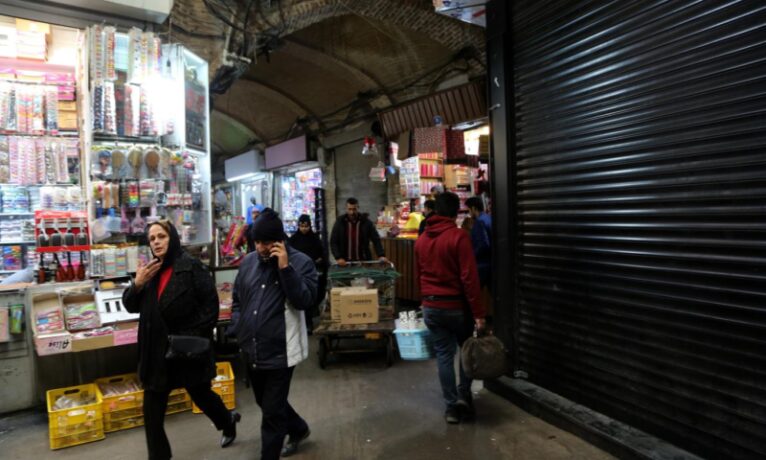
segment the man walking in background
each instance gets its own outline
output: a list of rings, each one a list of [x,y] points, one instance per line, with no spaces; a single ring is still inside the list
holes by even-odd
[[[344,266],[350,261],[367,261],[373,259],[370,247],[370,241],[374,245],[376,254],[381,261],[387,261],[380,237],[374,224],[365,214],[359,214],[359,201],[351,196],[346,203],[346,213],[337,219],[331,232],[330,245],[332,253],[339,265]]]
[[[436,196],[436,215],[428,220],[425,233],[415,243],[415,274],[420,286],[425,324],[431,332],[437,357],[438,373],[446,407],[445,418],[447,422],[453,424],[472,417],[474,413],[471,386],[472,381],[466,377],[461,364],[459,385],[456,385],[454,360],[457,349],[472,333],[474,326],[481,331],[485,326],[485,310],[482,304],[478,273],[469,235],[455,224],[460,205],[459,197],[451,192],[446,192]]]
[[[491,218],[488,214],[484,212],[484,203],[480,197],[475,196],[467,199],[465,203],[470,213],[473,223],[471,230],[471,240],[479,274],[480,283],[482,288],[491,286],[491,239],[492,223]]]
[[[423,213],[424,217],[423,221],[421,221],[418,232],[418,237],[424,233],[426,227],[426,223],[429,218],[434,215],[435,211],[435,200],[425,200],[423,207]]]

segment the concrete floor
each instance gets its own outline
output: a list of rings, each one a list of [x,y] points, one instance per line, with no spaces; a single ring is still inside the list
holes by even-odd
[[[293,458],[297,460],[320,459],[345,460],[368,459],[483,459],[609,459],[613,457],[571,434],[560,430],[525,412],[503,399],[481,388],[477,381],[475,400],[478,416],[476,422],[448,426],[444,420],[435,362],[397,362],[389,369],[379,356],[344,356],[341,361],[330,364],[327,370],[319,370],[317,356],[313,352],[310,359],[298,366],[293,381],[290,400],[294,407],[310,423],[312,434]],[[113,460],[146,458],[143,428],[108,434],[106,440],[56,451],[49,451],[46,414],[26,413],[0,419],[0,450],[2,459],[68,460],[105,459]],[[225,450],[218,448],[219,434],[204,416],[185,413],[168,416],[166,427],[176,459],[258,459],[260,447],[260,412],[250,391],[240,380],[237,385],[238,410],[244,415],[235,443]]]

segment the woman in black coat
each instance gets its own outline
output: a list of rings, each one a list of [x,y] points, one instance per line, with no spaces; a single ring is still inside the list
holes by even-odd
[[[312,229],[310,216],[306,214],[302,214],[299,218],[299,231],[290,237],[288,241],[289,245],[295,249],[305,254],[314,261],[316,269],[319,274],[319,282],[317,290],[317,297],[316,304],[312,312],[306,316],[307,328],[310,334],[312,327],[312,317],[319,313],[318,307],[321,303],[325,296],[326,283],[327,277],[327,266],[324,247],[318,235]]]
[[[202,358],[190,360],[166,359],[169,335],[198,336],[212,340],[219,309],[218,295],[211,274],[198,260],[194,259],[181,248],[180,239],[174,226],[166,219],[148,225],[146,234],[155,259],[138,269],[134,282],[123,294],[123,303],[129,312],[140,313],[138,342],[139,354],[138,375],[144,386],[143,406],[147,446],[150,460],[172,458],[171,450],[164,428],[164,418],[170,390],[184,386],[193,400],[223,434],[221,445],[226,448],[236,436],[236,425],[241,415],[227,409],[219,397],[211,389],[211,380],[216,376],[214,351],[211,346]]]

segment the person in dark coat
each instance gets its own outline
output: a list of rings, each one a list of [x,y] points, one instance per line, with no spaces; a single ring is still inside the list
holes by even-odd
[[[370,250],[370,242],[374,245],[376,254],[382,262],[387,262],[381,240],[373,222],[369,220],[366,214],[360,214],[358,200],[352,197],[346,201],[346,214],[338,218],[333,227],[330,240],[331,251],[339,266],[345,266],[348,261],[367,261],[372,260],[372,254]]]
[[[305,254],[314,261],[315,267],[319,276],[319,282],[317,290],[317,296],[315,305],[312,311],[307,312],[306,319],[308,333],[311,334],[312,328],[312,316],[316,316],[319,312],[318,308],[325,296],[326,283],[327,277],[327,266],[324,247],[319,237],[312,229],[310,215],[304,214],[298,218],[299,227],[299,231],[289,238],[288,242],[291,247]]]
[[[139,355],[138,374],[144,388],[143,408],[149,460],[164,460],[173,457],[164,428],[164,418],[170,391],[177,388],[185,388],[194,402],[223,433],[220,446],[226,447],[234,441],[239,414],[228,410],[218,395],[211,390],[211,381],[216,375],[215,357],[212,346],[203,358],[192,360],[166,359],[169,335],[198,336],[212,340],[219,310],[219,300],[213,279],[206,267],[183,250],[175,227],[166,219],[149,224],[146,232],[150,247],[155,259],[138,269],[135,279],[123,295],[123,304],[130,313],[140,313],[138,340]]]
[[[295,454],[301,442],[310,435],[309,426],[288,401],[291,380],[296,365],[308,358],[308,342],[304,313],[315,305],[317,277],[314,261],[287,243],[282,221],[274,211],[267,207],[254,223],[256,251],[245,256],[238,270],[232,293],[232,318],[229,334],[235,336],[247,360],[247,368],[257,404],[261,409],[261,460],[274,460]]]
[[[418,236],[422,235],[426,229],[426,224],[429,218],[435,214],[435,200],[425,200],[423,207],[423,213],[424,217],[423,221],[421,221],[418,232]]]

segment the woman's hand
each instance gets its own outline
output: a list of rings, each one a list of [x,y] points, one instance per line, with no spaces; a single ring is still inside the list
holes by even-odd
[[[154,259],[147,264],[139,266],[136,275],[134,284],[138,290],[142,289],[156,274],[159,270],[161,266],[161,262],[157,259]]]

